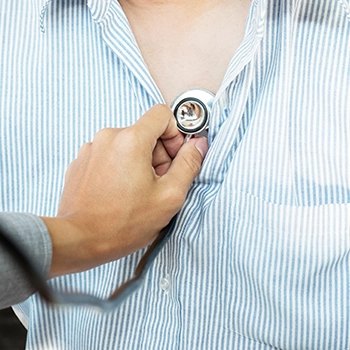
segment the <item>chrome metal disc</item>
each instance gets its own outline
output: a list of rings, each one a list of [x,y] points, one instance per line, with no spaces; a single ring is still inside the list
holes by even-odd
[[[178,129],[183,133],[191,135],[199,133],[208,128],[209,120],[210,115],[214,98],[214,94],[207,90],[201,89],[190,89],[179,95],[171,105],[171,109],[177,122]]]

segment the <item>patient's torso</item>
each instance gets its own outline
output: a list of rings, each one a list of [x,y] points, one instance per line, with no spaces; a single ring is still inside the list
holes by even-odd
[[[130,297],[120,309],[105,314],[90,308],[51,308],[36,295],[16,308],[29,325],[27,349],[92,349],[162,349],[166,350],[201,349],[265,350],[276,349],[344,350],[350,347],[350,328],[349,135],[349,93],[344,87],[350,86],[350,24],[345,2],[322,0],[307,2],[288,0],[254,0],[248,17],[245,37],[230,48],[233,57],[226,72],[214,75],[225,75],[214,101],[208,136],[210,147],[200,174],[196,179],[180,212],[171,238],[150,269],[139,292]],[[50,1],[44,17],[45,34],[40,32],[40,1],[27,0],[20,2],[0,1],[0,14],[7,14],[0,23],[1,40],[0,197],[1,210],[30,212],[42,215],[55,215],[63,185],[65,169],[84,142],[91,141],[95,132],[104,127],[123,127],[133,123],[154,104],[163,102],[162,92],[170,101],[175,94],[193,84],[205,84],[204,80],[178,84],[169,91],[155,84],[141,54],[125,16],[117,1],[89,0],[89,9],[83,1]],[[120,283],[131,277],[142,252],[83,273],[65,276],[48,282],[60,291],[84,292],[106,299]],[[176,58],[173,71],[166,69],[166,79],[175,80],[180,60]],[[153,56],[147,59],[151,72],[158,67]],[[208,70],[208,65],[200,65],[200,71]]]

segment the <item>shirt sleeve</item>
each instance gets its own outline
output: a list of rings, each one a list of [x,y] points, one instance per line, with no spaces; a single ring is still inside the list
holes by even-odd
[[[52,245],[49,233],[43,221],[37,216],[31,214],[21,213],[0,213],[0,226],[8,235],[15,242],[27,253],[29,258],[36,264],[43,276],[47,276],[50,268],[52,257]],[[35,289],[31,286],[26,277],[6,249],[0,245],[0,309],[22,302],[35,292]]]

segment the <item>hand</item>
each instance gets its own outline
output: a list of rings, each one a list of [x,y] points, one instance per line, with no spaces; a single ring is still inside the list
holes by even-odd
[[[50,232],[53,245],[53,258],[51,272],[53,276],[85,270],[122,257],[144,247],[153,241],[159,232],[170,220],[183,205],[189,188],[193,180],[198,173],[207,150],[207,141],[203,138],[192,139],[184,145],[184,137],[177,129],[172,112],[164,105],[157,105],[152,108],[131,127],[123,129],[104,129],[97,133],[92,143],[87,143],[82,147],[76,160],[71,163],[67,171],[65,185],[57,217],[53,218],[43,218]]]

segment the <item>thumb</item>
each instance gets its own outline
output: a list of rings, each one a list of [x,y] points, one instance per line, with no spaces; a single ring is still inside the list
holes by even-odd
[[[171,165],[169,169],[165,175],[163,175],[163,179],[174,189],[175,188],[178,192],[183,194],[185,199],[186,195],[191,184],[200,171],[201,165],[206,154],[208,149],[208,144],[207,139],[203,137],[191,139],[181,147],[176,156],[173,160]]]

